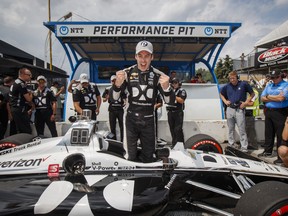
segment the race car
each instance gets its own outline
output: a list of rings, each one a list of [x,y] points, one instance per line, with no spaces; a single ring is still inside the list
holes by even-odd
[[[204,212],[219,215],[283,215],[288,214],[288,168],[266,163],[262,161],[252,160],[216,153],[184,148],[184,143],[177,143],[174,148],[164,147],[158,148],[155,153],[156,161],[151,163],[145,163],[126,160],[124,156],[125,152],[121,142],[109,139],[109,132],[98,130],[96,121],[85,118],[75,122],[64,136],[55,138],[34,138],[30,135],[24,134],[19,134],[0,141],[0,171],[0,215],[122,215],[193,215]],[[141,146],[139,146],[139,154],[141,154]]]

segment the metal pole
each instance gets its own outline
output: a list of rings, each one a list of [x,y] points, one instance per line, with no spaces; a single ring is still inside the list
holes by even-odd
[[[53,65],[52,58],[52,40],[51,36],[52,38],[52,33],[50,29],[49,32],[49,42],[50,58],[50,71],[52,71],[52,63]],[[48,17],[50,23],[51,20],[51,15],[50,4],[50,0],[48,0]]]

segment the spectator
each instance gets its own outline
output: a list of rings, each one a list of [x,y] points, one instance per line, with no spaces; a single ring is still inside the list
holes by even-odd
[[[176,71],[171,71],[169,79],[169,83],[172,83],[172,79],[173,81],[174,77],[175,79],[177,74]]]
[[[197,73],[196,75],[197,79],[197,83],[205,83],[207,82],[203,80],[202,75],[201,73]]]
[[[59,83],[56,81],[55,80],[52,84],[51,88],[50,88],[54,94],[55,97],[57,101],[56,104],[57,105],[56,118],[57,121],[61,121],[63,117],[63,106],[61,102],[61,98],[60,96],[65,90],[64,86],[62,86],[59,90]]]
[[[125,158],[132,161],[137,161],[137,140],[140,139],[142,149],[140,159],[144,163],[156,161],[154,157],[156,140],[155,135],[155,128],[154,107],[156,102],[156,98],[159,91],[162,95],[165,95],[164,99],[167,102],[172,99],[174,95],[169,83],[169,77],[160,71],[151,66],[151,62],[153,59],[153,45],[147,41],[140,41],[136,47],[135,59],[137,60],[137,65],[132,66],[116,73],[116,78],[115,85],[113,85],[113,98],[116,100],[123,91],[127,91],[128,96],[127,107],[127,111],[125,108],[124,121],[124,136],[123,143],[126,151]]]
[[[11,113],[9,105],[9,94],[10,88],[14,81],[14,80],[12,77],[8,76],[4,78],[4,81],[3,85],[0,86],[0,91],[1,91],[3,95],[3,99],[1,104],[0,105],[0,113],[1,113],[0,117],[0,121],[2,125],[3,128],[0,133],[0,139],[3,139],[8,125],[8,121],[10,120],[10,135],[16,134],[17,132],[15,122],[12,120]]]
[[[271,75],[270,74],[266,74],[265,77],[266,78],[261,79],[259,82],[261,88],[265,88],[267,84],[268,83],[269,83],[271,79]]]
[[[280,158],[283,162],[284,166],[288,167],[288,116],[286,119],[284,128],[282,134],[282,142],[278,149],[278,154]]]
[[[254,92],[250,85],[246,82],[239,80],[237,73],[233,71],[229,73],[229,79],[230,83],[224,86],[221,91],[220,96],[223,101],[227,107],[226,113],[228,129],[229,131],[228,138],[228,142],[229,146],[236,146],[235,139],[235,123],[239,130],[241,149],[244,152],[248,152],[248,141],[246,132],[245,119],[245,108],[249,103],[254,96]],[[250,97],[247,97],[247,93],[249,93]]]
[[[88,75],[84,73],[83,72],[80,76],[80,84],[79,84],[74,88],[73,93],[73,101],[74,107],[76,111],[79,115],[83,115],[83,109],[88,109],[92,111],[92,115],[91,118],[92,120],[96,120],[96,116],[99,114],[100,110],[101,102],[101,98],[100,93],[96,84],[94,83],[90,83],[88,77]]]
[[[197,83],[198,81],[198,77],[194,76],[193,75],[190,81],[192,83]]]
[[[277,149],[281,145],[282,139],[282,134],[285,123],[285,119],[287,118],[288,112],[288,83],[284,81],[281,75],[281,71],[278,69],[276,69],[271,72],[271,80],[273,80],[273,83],[269,83],[265,88],[261,95],[261,99],[265,104],[264,112],[265,116],[265,136],[264,151],[257,156],[262,157],[267,157],[272,156],[273,149],[274,145],[275,133],[277,138]],[[282,161],[278,154],[278,158],[273,162],[276,164],[281,164]]]
[[[15,122],[18,134],[19,133],[27,133],[31,134],[32,130],[30,124],[30,116],[32,112],[31,108],[28,111],[29,104],[31,105],[32,100],[33,96],[32,92],[28,91],[26,86],[27,82],[31,80],[32,75],[31,71],[27,68],[24,67],[19,70],[19,74],[18,77],[12,85],[10,89],[9,96],[9,102],[13,119]]]
[[[123,140],[123,116],[124,112],[123,108],[126,97],[126,95],[124,94],[119,95],[119,98],[115,99],[113,99],[112,93],[113,95],[112,86],[114,85],[116,78],[116,76],[114,75],[110,77],[111,85],[111,86],[106,88],[102,95],[103,101],[104,102],[108,101],[109,105],[108,112],[109,110],[109,122],[111,131],[114,135],[113,139],[114,137],[115,141],[117,137],[116,132],[116,121],[118,120],[119,127],[120,131],[120,138],[122,142]]]
[[[45,77],[41,75],[37,77],[38,88],[34,91],[33,101],[35,105],[36,112],[35,113],[35,125],[38,137],[39,136],[44,136],[44,134],[45,122],[48,127],[51,133],[52,137],[56,137],[58,136],[55,122],[57,106],[56,102],[57,100],[52,91],[45,85],[47,85],[47,81]]]
[[[179,80],[175,77],[172,82],[172,87],[175,93],[175,101],[170,101],[167,106],[166,108],[168,112],[168,122],[172,138],[172,147],[174,147],[177,142],[183,142],[184,144],[183,122],[184,118],[184,113],[183,111],[185,107],[185,100],[187,96],[186,92],[182,87],[181,89],[181,84]]]

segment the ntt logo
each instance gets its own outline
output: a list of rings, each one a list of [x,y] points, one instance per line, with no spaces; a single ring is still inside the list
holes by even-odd
[[[69,31],[69,30],[67,26],[61,26],[59,30],[60,34],[63,35],[67,35]]]
[[[213,33],[213,28],[211,27],[207,27],[204,29],[204,33],[208,36],[212,35]]]

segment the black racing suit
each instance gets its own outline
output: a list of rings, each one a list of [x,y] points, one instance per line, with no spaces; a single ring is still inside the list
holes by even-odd
[[[172,146],[174,147],[177,142],[184,142],[183,124],[184,114],[183,109],[184,111],[185,104],[178,103],[175,98],[175,101],[168,104],[166,108],[168,113],[168,122],[172,138]],[[181,88],[177,88],[179,89],[175,89],[175,96],[178,97],[182,98],[184,100],[186,99],[187,95],[185,90]]]
[[[123,140],[123,116],[124,112],[123,108],[124,104],[124,100],[126,99],[126,94],[122,93],[118,98],[114,99],[113,96],[113,91],[112,86],[106,88],[102,95],[102,98],[107,98],[108,96],[109,109],[108,107],[109,115],[109,121],[111,132],[112,133],[114,134],[114,137],[113,137],[116,141],[116,121],[118,120],[120,132],[120,137],[122,142]]]
[[[96,120],[96,114],[95,112],[97,108],[97,96],[100,96],[100,93],[98,88],[96,84],[92,83],[89,83],[89,86],[86,88],[82,87],[82,85],[78,85],[73,91],[73,102],[79,102],[80,104],[81,109],[88,109],[92,111],[92,115],[91,118],[92,120]]]
[[[51,133],[52,137],[57,137],[58,135],[57,133],[55,121],[51,121],[51,115],[53,115],[52,104],[52,103],[57,101],[57,100],[53,93],[49,88],[45,87],[42,92],[38,89],[34,91],[33,101],[35,105],[36,112],[35,113],[35,126],[37,131],[37,135],[44,135],[44,133],[45,123],[46,123]]]
[[[11,86],[9,94],[9,102],[13,119],[15,122],[18,134],[19,133],[27,133],[32,134],[32,130],[30,124],[30,117],[28,113],[28,105],[25,98],[24,99],[24,95],[28,93],[27,87],[25,82],[19,78],[17,79],[16,79],[12,86]]]
[[[159,83],[159,77],[164,73],[152,67],[150,67],[148,71],[143,72],[138,69],[137,66],[133,66],[124,70],[127,76],[122,86],[118,89],[114,84],[113,89],[113,98],[117,98],[121,92],[127,91],[128,97],[127,107],[124,114],[124,140],[123,142],[126,153],[125,157],[129,160],[133,161],[137,160],[137,142],[139,138],[142,149],[139,159],[143,162],[152,162],[155,160],[154,156],[156,143],[155,132],[154,107],[159,90],[163,98],[166,103],[174,99],[174,94],[171,88],[165,91],[164,91]]]

